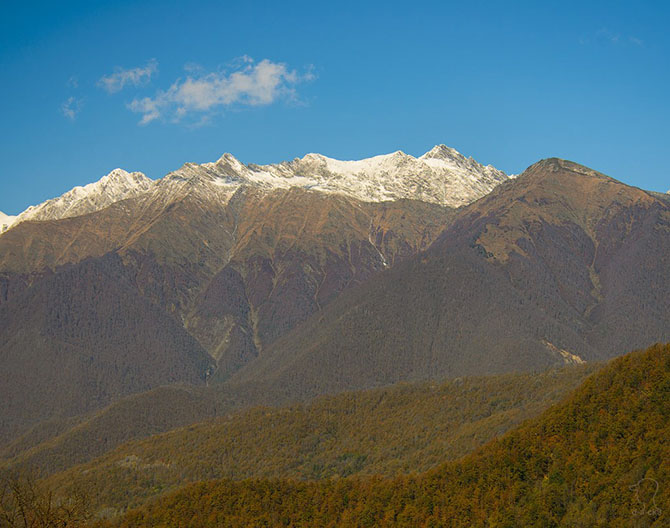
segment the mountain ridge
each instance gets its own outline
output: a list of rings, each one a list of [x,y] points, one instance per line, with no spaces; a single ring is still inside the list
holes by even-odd
[[[62,219],[94,212],[120,201],[147,193],[174,193],[179,186],[205,184],[210,192],[215,185],[223,195],[218,199],[227,200],[240,186],[248,185],[268,190],[296,187],[322,192],[341,194],[366,202],[378,202],[402,199],[414,199],[451,207],[461,206],[480,197],[509,177],[490,165],[484,166],[445,145],[437,145],[418,159],[401,151],[353,161],[337,160],[320,154],[310,153],[301,158],[268,165],[244,164],[228,152],[214,162],[188,163],[158,180],[151,180],[140,172],[128,172],[118,167],[96,182],[76,187],[60,196],[28,208],[17,216],[4,218],[7,228],[25,221],[38,221]]]

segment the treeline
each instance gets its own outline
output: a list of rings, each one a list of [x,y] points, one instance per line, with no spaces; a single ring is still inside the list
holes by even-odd
[[[405,476],[389,479],[375,478],[333,479],[309,482],[278,480],[217,481],[191,485],[178,492],[128,513],[119,524],[124,527],[151,526],[334,526],[412,526],[578,527],[667,527],[670,509],[670,345],[657,345],[647,350],[621,357],[588,379],[571,397],[475,453],[418,476]]]

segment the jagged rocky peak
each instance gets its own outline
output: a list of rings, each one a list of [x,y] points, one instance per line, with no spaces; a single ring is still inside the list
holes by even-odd
[[[490,166],[484,166],[452,149],[443,145],[439,145],[418,159],[401,151],[357,160],[340,160],[316,153],[310,153],[301,158],[270,165],[244,164],[227,152],[215,162],[200,165],[188,164],[172,174],[173,178],[212,182],[225,186],[250,185],[266,189],[300,187],[322,192],[344,194],[360,200],[374,202],[401,199],[414,199],[449,206],[459,206],[467,204],[490,192],[496,185],[508,178],[506,174]]]
[[[148,186],[153,182],[141,172],[134,172],[130,173],[121,168],[117,168],[101,178],[98,183],[102,185],[117,185],[140,186]]]
[[[463,155],[455,149],[454,149],[443,144],[440,144],[435,146],[421,157],[423,159],[433,158],[434,159],[466,159]]]

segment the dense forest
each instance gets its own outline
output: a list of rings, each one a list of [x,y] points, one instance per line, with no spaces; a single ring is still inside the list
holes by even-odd
[[[470,455],[421,474],[384,479],[380,477],[333,478],[316,481],[265,479],[234,481],[230,479],[197,483],[128,513],[120,522],[122,527],[155,526],[407,526],[590,527],[667,526],[670,491],[670,345],[656,345],[647,350],[627,354],[588,378],[569,398]]]

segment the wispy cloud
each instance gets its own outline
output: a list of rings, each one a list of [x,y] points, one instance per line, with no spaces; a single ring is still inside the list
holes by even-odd
[[[624,35],[618,32],[613,31],[608,28],[602,28],[589,36],[580,38],[579,42],[583,45],[594,43],[604,43],[612,45],[617,45],[626,46],[624,45],[644,46],[644,42],[640,39],[631,35]]]
[[[70,97],[62,103],[61,108],[61,113],[67,118],[74,121],[81,110],[83,104],[83,100],[74,97]]]
[[[150,81],[151,77],[158,71],[158,63],[155,59],[151,59],[144,67],[139,67],[128,69],[117,68],[115,72],[100,78],[97,84],[109,93],[115,93],[121,91],[126,85],[139,86],[145,84]]]
[[[608,41],[613,44],[618,44],[621,40],[621,36],[619,33],[615,33],[610,30],[606,28],[602,28],[596,33],[596,37],[600,40]]]
[[[282,98],[297,100],[296,85],[305,81],[313,80],[314,76],[311,71],[301,74],[288,68],[286,64],[273,62],[267,59],[255,63],[251,58],[244,56],[237,61],[231,70],[209,73],[190,63],[186,69],[189,74],[185,79],[178,79],[166,90],[157,92],[154,97],[135,98],[128,106],[131,111],[142,114],[139,124],[145,125],[159,118],[165,118],[177,122],[189,116],[196,114],[201,122],[208,119],[211,114],[222,108],[234,106],[261,106],[271,104]]]

